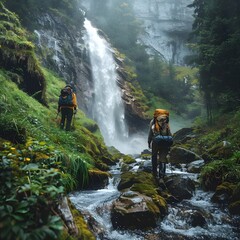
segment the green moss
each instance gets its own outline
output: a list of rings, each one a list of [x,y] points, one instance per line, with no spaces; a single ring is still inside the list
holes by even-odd
[[[125,164],[131,164],[136,162],[136,161],[132,156],[128,155],[124,155],[122,159]]]
[[[157,193],[156,186],[154,185],[152,185],[144,183],[136,183],[130,188],[132,191],[136,191],[138,192],[148,196],[151,197],[155,195],[157,195]]]
[[[45,96],[45,92],[46,88],[44,76],[34,52],[34,44],[28,41],[26,32],[19,23],[15,14],[9,11],[1,4],[0,8],[2,12],[0,19],[0,30],[2,34],[0,37],[0,49],[1,61],[0,66],[17,74],[21,76],[23,80],[19,86],[23,89],[29,94],[33,96],[41,102],[46,104]]]
[[[154,202],[150,201],[147,201],[147,205],[150,211],[154,213],[155,217],[156,216],[160,214],[160,210],[159,209]]]
[[[123,157],[124,156],[120,151],[113,147],[108,147],[108,150],[114,160],[117,161]]]
[[[120,191],[121,190],[127,188],[131,188],[131,190],[140,192],[149,196],[156,194],[156,189],[155,191],[156,186],[155,182],[153,178],[152,174],[144,172],[136,172],[138,173],[132,172],[126,172],[121,175],[121,180],[118,187]]]
[[[227,181],[232,183],[239,182],[240,178],[240,165],[238,162],[238,154],[237,154],[232,157],[232,158],[224,160],[218,160],[211,162],[203,167],[203,168],[200,175],[201,182],[205,189],[210,190],[215,190],[217,186],[221,184],[222,182]]]
[[[72,206],[71,205],[71,209],[74,219],[75,223],[78,229],[79,233],[77,237],[77,239],[88,240],[94,240],[96,239],[93,233],[90,231],[88,226],[86,222],[80,212],[77,210]],[[74,239],[76,239],[75,237]]]

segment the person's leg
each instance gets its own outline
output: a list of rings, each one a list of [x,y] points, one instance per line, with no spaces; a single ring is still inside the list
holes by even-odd
[[[72,118],[73,116],[73,109],[67,108],[67,120],[66,127],[66,131],[70,131]]]
[[[164,176],[165,176],[166,170],[166,163],[164,162],[159,162],[159,176],[160,178]]]
[[[64,129],[65,122],[66,118],[66,111],[65,110],[67,109],[62,108],[61,111],[61,117],[60,128],[63,129]]]
[[[156,144],[154,143],[152,143],[152,173],[154,177],[157,177],[157,169],[158,161],[157,163],[158,148]]]
[[[167,159],[168,149],[162,149],[160,150],[159,159],[160,159],[159,166],[159,177],[161,177],[165,176],[166,172],[166,167]]]

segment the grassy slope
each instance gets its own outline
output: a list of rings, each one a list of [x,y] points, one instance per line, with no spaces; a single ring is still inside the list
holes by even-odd
[[[93,157],[89,154],[99,154],[101,150],[106,150],[98,129],[95,133],[95,135],[84,127],[83,124],[89,126],[96,125],[96,123],[86,118],[83,113],[79,110],[74,120],[74,131],[68,133],[59,129],[59,125],[60,117],[57,113],[57,103],[60,90],[64,85],[65,83],[46,70],[44,70],[44,74],[47,80],[47,87],[46,96],[49,107],[44,106],[36,100],[19,89],[15,83],[14,84],[2,70],[0,74],[1,87],[0,91],[1,97],[0,101],[1,107],[1,122],[5,124],[5,126],[10,125],[14,125],[26,129],[28,137],[32,137],[37,139],[40,141],[44,141],[55,148],[69,155],[79,155],[83,154],[91,159]]]
[[[47,87],[46,95],[49,108],[43,105],[33,98],[18,88],[16,84],[11,81],[5,71],[0,70],[0,104],[1,108],[0,117],[0,125],[1,129],[12,129],[18,133],[22,129],[26,129],[27,137],[26,144],[14,144],[0,138],[1,157],[0,166],[1,170],[6,165],[4,161],[10,160],[10,164],[14,167],[12,172],[13,180],[9,179],[8,175],[1,175],[1,179],[6,183],[9,181],[15,185],[11,187],[13,192],[6,192],[8,188],[2,188],[1,193],[4,197],[1,202],[3,208],[10,198],[16,198],[20,204],[25,200],[19,196],[19,189],[23,189],[26,196],[36,199],[40,197],[34,188],[33,182],[37,181],[35,184],[48,200],[50,207],[58,202],[56,198],[60,192],[62,183],[65,188],[64,192],[74,189],[79,183],[76,182],[79,175],[83,176],[79,179],[86,177],[86,168],[93,168],[96,162],[103,157],[108,155],[106,148],[99,134],[99,130],[93,133],[86,129],[82,124],[89,126],[97,124],[86,118],[83,113],[79,110],[75,120],[75,131],[67,132],[59,129],[59,115],[57,118],[57,105],[59,90],[66,84],[47,70],[43,70],[46,79]],[[12,228],[10,223],[8,223],[8,215],[0,216],[0,220],[4,222],[3,227],[10,232]],[[22,170],[27,167],[32,168],[41,168],[41,175],[36,175],[37,173],[34,169],[30,170],[31,174]],[[21,222],[14,220],[10,216],[10,220],[16,228],[22,229]],[[86,225],[80,225],[80,235],[89,230],[82,228]],[[31,180],[29,186],[29,190],[24,189],[28,184],[29,176]],[[20,213],[16,213],[16,217],[25,219],[26,216],[19,216]],[[43,222],[47,226],[51,227],[51,222]],[[26,230],[31,221],[26,220]],[[54,227],[58,227],[59,222],[55,222]],[[39,176],[44,182],[38,182]],[[17,196],[13,197],[15,191],[17,191]],[[48,196],[50,190],[53,197]],[[61,171],[60,175],[56,175],[55,171],[58,173]],[[54,191],[49,189],[57,187]],[[47,179],[52,175],[52,180]],[[23,233],[16,232],[22,236]],[[4,235],[10,237],[15,235]],[[11,229],[6,228],[7,224]],[[42,206],[43,210],[47,206]],[[33,229],[32,235],[36,231]],[[61,174],[61,180],[58,179]],[[16,180],[14,176],[18,176]],[[32,213],[34,216],[34,209]]]

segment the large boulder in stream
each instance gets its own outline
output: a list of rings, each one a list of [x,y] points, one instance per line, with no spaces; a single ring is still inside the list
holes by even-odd
[[[196,160],[198,160],[203,159],[200,156],[193,152],[184,148],[180,147],[172,147],[170,152],[169,155],[169,162],[175,164],[179,164],[183,163],[187,164]]]
[[[127,229],[144,229],[148,228],[155,227],[160,213],[159,208],[155,204],[151,198],[145,195],[132,191],[127,191],[122,194],[118,199],[113,202],[111,214],[111,218],[112,224],[114,228]]]
[[[170,193],[170,194],[174,196],[174,198],[178,200],[178,201],[182,201],[184,199],[188,199],[192,198],[193,195],[195,190],[195,185],[194,181],[189,178],[182,178],[181,176],[177,175],[171,175],[173,176],[166,177],[165,182],[166,187]]]

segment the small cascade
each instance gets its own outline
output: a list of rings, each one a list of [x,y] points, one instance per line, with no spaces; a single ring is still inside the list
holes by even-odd
[[[92,190],[87,190],[79,192],[75,192],[69,195],[70,200],[80,212],[84,215],[85,219],[92,223],[94,226],[96,237],[97,240],[103,239],[116,240],[123,240],[127,239],[136,240],[143,240],[144,238],[130,231],[125,231],[117,230],[113,229],[110,217],[110,208],[113,201],[119,197],[120,193],[117,189],[117,185],[120,179],[120,166],[114,166],[110,172],[113,178],[109,179],[109,184],[106,189]]]
[[[88,44],[88,48],[92,69],[92,76],[94,83],[94,97],[92,105],[92,115],[93,119],[97,122],[99,126],[105,141],[107,145],[114,146],[121,151],[121,149],[124,153],[124,146],[128,137],[128,130],[125,121],[124,105],[121,96],[121,90],[117,85],[117,81],[116,64],[113,58],[110,46],[106,40],[98,34],[98,30],[91,25],[90,21],[86,19],[84,25],[86,29],[86,33],[85,40]]]
[[[169,205],[169,210],[168,214],[161,223],[161,230],[167,234],[179,236],[184,236],[184,239],[199,239],[224,240],[228,239],[235,240],[239,239],[239,234],[233,220],[228,212],[224,209],[220,209],[218,204],[212,203],[211,198],[214,192],[205,192],[200,189],[196,189],[194,196],[190,199],[181,201],[180,203],[174,204]],[[187,173],[183,168],[172,171],[168,168],[167,171],[168,174],[180,174],[183,178],[187,177],[195,181],[198,181],[198,174]],[[194,221],[203,226],[194,226]],[[194,216],[195,220],[192,220]]]

